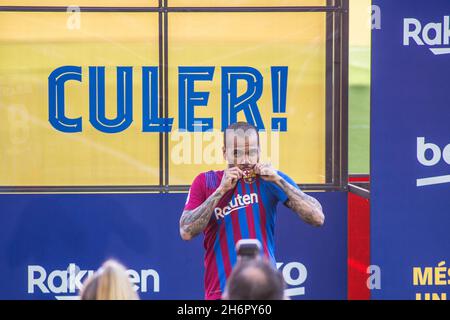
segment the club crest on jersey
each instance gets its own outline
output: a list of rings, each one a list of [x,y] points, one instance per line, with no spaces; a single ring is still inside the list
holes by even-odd
[[[243,170],[244,175],[243,176],[243,181],[248,184],[252,184],[256,179],[256,174],[254,170],[255,169],[245,169],[247,170]]]

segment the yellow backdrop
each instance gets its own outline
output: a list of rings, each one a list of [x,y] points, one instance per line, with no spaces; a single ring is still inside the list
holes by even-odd
[[[80,28],[68,28],[69,13],[2,13],[0,17],[0,185],[14,186],[91,185],[156,185],[159,181],[159,134],[142,132],[142,97],[141,66],[158,66],[158,13],[81,13]],[[214,80],[196,84],[196,90],[210,91],[209,104],[204,108],[196,108],[196,117],[214,117],[216,130],[220,128],[220,66],[250,66],[259,70],[264,78],[264,90],[259,105],[267,131],[267,139],[263,138],[263,160],[269,160],[300,183],[325,183],[325,13],[169,13],[168,28],[169,76],[169,115],[175,118],[174,130],[178,127],[178,66],[216,66]],[[116,106],[116,66],[133,66],[133,123],[127,130],[116,134],[105,134],[94,129],[89,122],[88,66],[106,66],[106,99],[107,116],[114,117]],[[63,133],[53,128],[48,121],[48,76],[54,69],[64,65],[83,66],[82,82],[71,81],[66,83],[66,113],[68,117],[83,116],[83,131],[79,133]],[[180,159],[178,152],[183,136],[175,131],[169,134],[169,184],[190,184],[195,175],[204,170],[223,168],[224,164],[219,155],[214,163],[205,160],[202,153],[220,149],[222,142],[220,132],[213,146],[205,140],[212,138],[205,136],[199,150],[193,139],[189,143],[191,147],[190,160]],[[276,134],[270,131],[270,120],[273,116],[270,66],[288,66],[287,110],[288,132]],[[286,1],[282,4],[323,5],[324,1]],[[118,5],[113,1],[93,1],[88,5]],[[239,1],[248,5],[267,5],[269,1]],[[173,1],[172,5],[194,5],[189,1]],[[43,1],[42,5],[59,4],[65,1]],[[142,1],[131,1],[129,5],[142,5]],[[27,5],[29,1],[18,1],[13,4]]]

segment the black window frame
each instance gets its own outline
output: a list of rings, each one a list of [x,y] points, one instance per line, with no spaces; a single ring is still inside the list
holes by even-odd
[[[326,95],[325,174],[325,183],[309,184],[298,184],[301,189],[307,191],[348,191],[348,68],[349,46],[349,0],[327,0],[327,6],[301,6],[239,7],[170,7],[169,0],[159,0],[158,6],[150,7],[111,7],[107,6],[97,7],[81,6],[79,12],[133,12],[137,13],[152,12],[158,13],[159,76],[159,117],[168,117],[168,24],[170,13],[185,12],[308,12],[321,12],[326,13]],[[0,192],[5,193],[75,192],[157,192],[161,193],[178,192],[188,192],[190,185],[169,185],[169,133],[159,133],[159,185],[133,185],[81,186],[0,186]],[[67,6],[0,6],[0,12],[67,12]]]

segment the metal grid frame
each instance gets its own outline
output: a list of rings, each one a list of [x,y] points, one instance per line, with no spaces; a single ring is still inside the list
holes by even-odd
[[[326,182],[322,184],[298,184],[303,190],[332,191],[348,191],[348,92],[349,18],[348,14],[349,8],[348,0],[327,0],[327,6],[284,6],[262,7],[170,7],[167,0],[159,0],[158,7],[80,7],[81,12],[158,12],[159,78],[159,117],[168,117],[168,25],[169,13],[176,12],[326,12],[326,139],[325,165]],[[169,133],[159,133],[159,185],[101,186],[0,186],[0,193],[76,192],[187,192],[190,185],[169,185],[169,164],[168,149]],[[0,12],[67,12],[67,6],[0,6]]]

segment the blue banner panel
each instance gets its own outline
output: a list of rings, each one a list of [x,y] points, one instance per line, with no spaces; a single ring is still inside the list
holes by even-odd
[[[372,78],[371,147],[371,264],[379,266],[379,271],[372,279],[372,299],[446,299],[450,291],[450,106],[449,74],[450,68],[450,0],[413,1],[409,0],[373,0],[375,19],[381,19],[380,29],[375,28],[372,32]],[[382,281],[375,281],[378,276]]]
[[[98,268],[105,259],[114,258],[125,264],[141,298],[146,299],[203,299],[203,254],[202,235],[189,242],[182,241],[179,234],[179,220],[186,198],[186,194],[27,194],[7,195],[0,195],[0,299],[75,299],[79,286],[89,273]],[[347,260],[347,195],[342,192],[312,194],[322,203],[326,217],[325,225],[320,228],[311,227],[283,206],[279,206],[276,230],[277,261],[287,283],[287,293],[293,299],[345,299],[347,294],[346,264]]]

